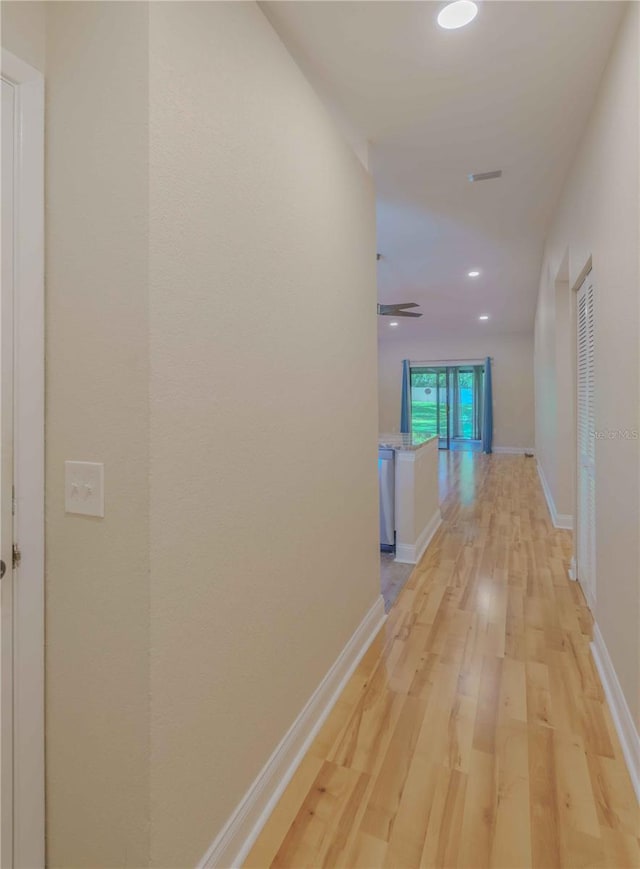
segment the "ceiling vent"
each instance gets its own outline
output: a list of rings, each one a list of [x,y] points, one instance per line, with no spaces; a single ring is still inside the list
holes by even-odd
[[[475,182],[496,179],[502,177],[502,170],[496,170],[494,171],[479,173],[469,174],[468,178],[471,182]]]

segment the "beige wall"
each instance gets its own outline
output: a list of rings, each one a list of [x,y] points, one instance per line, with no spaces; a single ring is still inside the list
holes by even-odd
[[[145,4],[110,2],[47,3],[46,150],[46,747],[48,864],[52,866],[143,866],[148,861],[149,741],[149,672],[148,193],[148,11]],[[105,463],[105,519],[101,520],[64,514],[63,463],[67,458]]]
[[[573,302],[565,297],[574,287],[591,256],[596,288],[596,430],[639,430],[639,277],[638,240],[640,236],[638,155],[639,151],[639,45],[640,9],[636,3],[630,4],[602,82],[599,95],[561,198],[545,249],[536,319],[536,421],[538,454],[558,505],[573,503],[573,476],[559,473],[576,462],[572,439],[562,436],[556,417],[556,393],[559,406],[573,399],[566,382],[574,378],[566,359],[557,365],[548,349],[575,345],[569,313]],[[629,438],[596,440],[596,527],[597,599],[595,614],[631,710],[639,721],[638,616],[640,563],[639,556],[639,442]]]
[[[0,5],[1,38],[2,46],[41,72],[45,70],[46,43],[45,28],[45,0],[32,0],[28,3],[23,0],[4,0]]]
[[[399,431],[401,396],[401,361],[406,358],[416,361],[493,357],[492,380],[494,404],[494,446],[505,447],[532,448],[534,444],[533,345],[533,336],[528,334],[508,334],[463,338],[430,338],[408,341],[398,338],[382,340],[379,345],[379,424],[381,432]]]
[[[47,240],[47,858],[51,866],[185,866],[196,864],[379,594],[376,459],[375,215],[372,183],[260,11],[254,4],[47,3]],[[64,515],[63,463],[66,458],[105,462],[106,511],[104,521]],[[260,383],[248,405],[246,382]]]
[[[372,183],[258,8],[254,4],[158,3],[151,7],[151,528],[152,864],[194,865],[232,811],[379,594],[376,455],[376,299],[374,199]],[[247,403],[246,383],[260,386]]]

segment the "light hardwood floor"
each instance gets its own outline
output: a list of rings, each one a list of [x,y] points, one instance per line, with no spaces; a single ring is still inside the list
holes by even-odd
[[[572,536],[552,527],[532,458],[455,452],[440,455],[444,523],[392,609],[387,622],[356,671],[252,849],[246,867],[448,867],[553,869],[557,867],[640,867],[638,808],[589,647],[592,619],[578,585],[567,580]]]

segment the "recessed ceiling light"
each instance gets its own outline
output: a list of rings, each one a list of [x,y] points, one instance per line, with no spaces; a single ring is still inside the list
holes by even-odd
[[[486,315],[480,315],[478,320],[485,321],[489,319],[489,315],[484,314]]]
[[[391,327],[396,327],[400,324],[396,321],[393,321],[389,323],[390,328]]]
[[[473,0],[455,0],[455,2],[450,3],[441,10],[437,17],[438,24],[445,29],[455,29],[460,28],[470,23],[476,16],[478,12],[478,8],[476,4]]]
[[[468,272],[468,276],[474,278],[479,276],[480,275],[480,271],[476,270],[473,270]]]

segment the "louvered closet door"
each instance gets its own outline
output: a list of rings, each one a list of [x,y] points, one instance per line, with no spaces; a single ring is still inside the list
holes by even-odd
[[[594,307],[594,288],[592,273],[588,274],[578,292],[577,297],[577,420],[578,451],[576,547],[577,555],[577,575],[591,608],[595,603],[595,426],[594,399],[595,332]]]

